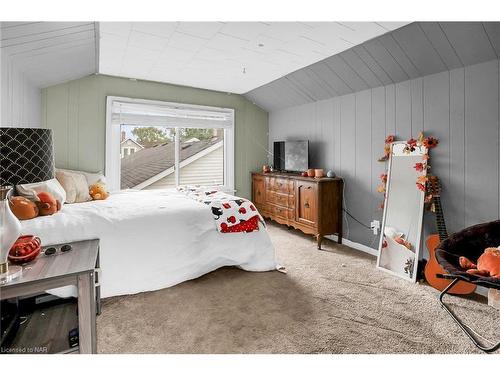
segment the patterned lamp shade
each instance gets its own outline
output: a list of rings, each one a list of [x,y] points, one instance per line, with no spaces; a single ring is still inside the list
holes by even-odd
[[[0,185],[15,185],[45,181],[54,178],[55,174],[52,133],[52,129],[26,128],[0,128]]]

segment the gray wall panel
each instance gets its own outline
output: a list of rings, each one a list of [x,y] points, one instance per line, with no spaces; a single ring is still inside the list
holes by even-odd
[[[292,81],[293,84],[302,92],[314,101],[317,101],[328,98],[330,97],[329,93],[324,89],[322,85],[314,80],[308,75],[307,70],[299,70],[287,76],[288,80]]]
[[[479,221],[486,221],[498,218],[498,179],[499,169],[498,150],[499,146],[498,141],[499,132],[498,125],[498,61],[490,62],[467,67],[465,73],[465,157],[465,171],[466,177],[465,182],[466,202],[465,200],[466,226]]]
[[[410,81],[406,81],[395,84],[395,89],[396,107],[395,105],[396,113],[395,117],[396,121],[395,123],[396,125],[395,134],[397,134],[399,138],[404,139],[408,139],[412,136],[411,131],[411,106],[410,85]]]
[[[411,81],[410,86],[411,108],[411,136],[417,139],[419,133],[423,131],[423,82],[423,78],[418,78]]]
[[[375,161],[383,153],[384,139],[387,134],[396,134],[400,140],[411,136],[416,137],[423,127],[426,135],[433,135],[440,139],[439,147],[431,151],[432,171],[443,180],[443,207],[450,233],[469,225],[499,218],[499,120],[500,99],[498,94],[500,78],[498,59],[490,62],[444,72],[396,84],[389,85],[326,100],[271,112],[270,117],[270,142],[288,138],[303,139],[308,137],[327,144],[327,151],[321,144],[321,149],[315,153],[315,166],[331,168],[345,179],[345,197],[347,209],[367,226],[372,219],[381,219],[382,211],[377,210],[383,196],[376,192],[380,175],[385,169],[385,164]],[[377,248],[377,238],[370,231],[349,218],[344,217],[345,234],[349,239]],[[435,229],[435,215],[425,214],[425,234]]]
[[[399,44],[391,33],[379,37],[379,39],[382,44],[396,61],[401,68],[405,71],[409,78],[415,78],[421,76],[421,74],[413,63],[399,45]]]
[[[464,65],[469,65],[478,63],[478,62],[491,60],[496,58],[496,55],[481,22],[442,22],[440,24]]]
[[[386,135],[396,135],[396,102],[395,89],[395,85],[391,84],[392,85],[385,86],[386,96]]]
[[[362,59],[369,69],[375,74],[382,85],[387,85],[393,82],[382,67],[380,66],[363,45],[362,45],[351,48],[353,52]]]
[[[380,86],[382,83],[377,77],[370,69],[364,61],[351,49],[341,54],[342,57],[363,80],[369,87],[373,87]]]
[[[348,94],[347,93],[352,93],[352,89],[333,71],[324,62],[320,62],[312,65],[309,67],[311,71],[319,77],[324,80],[324,81],[336,94],[335,96]]]
[[[313,147],[318,147],[318,164],[327,169],[334,169],[334,147],[332,147],[334,139],[334,112],[333,99],[317,102],[316,111],[317,127],[310,127],[318,129],[316,140],[316,145]]]
[[[340,77],[352,91],[358,91],[363,90],[368,88],[367,84],[346,62],[340,55],[335,55],[325,60],[325,63]]]
[[[438,53],[427,37],[418,23],[414,23],[395,31],[392,34],[417,68],[421,75],[427,75],[432,73],[441,71],[446,69],[446,66]]]
[[[346,180],[355,180],[356,178],[355,172],[356,162],[356,128],[355,119],[356,115],[355,96],[353,93],[340,98],[341,108],[341,143],[340,176],[345,176]],[[351,238],[351,236],[356,236],[360,228],[355,228],[354,221],[350,219],[347,215],[344,215],[345,221],[344,220],[345,228],[344,234]],[[356,190],[345,188],[344,191],[344,199],[345,207],[348,211],[353,204],[355,197]]]
[[[333,98],[333,129],[334,127],[333,135],[334,139],[332,145],[333,145],[334,157],[333,170],[338,174],[341,170],[341,154],[342,150],[341,133],[341,97]]]
[[[449,105],[450,101],[449,94],[450,89],[449,78],[449,72],[444,72],[424,77],[423,83],[425,92],[424,101],[424,128],[425,134],[434,136],[438,138],[440,142],[437,148],[430,151],[431,159],[431,172],[439,176],[443,187],[443,191],[442,202],[444,207],[448,207],[452,197],[448,194],[450,170],[450,144]],[[426,227],[428,231],[436,227],[432,216]]]
[[[403,81],[409,79],[409,75],[405,72],[397,62],[390,54],[384,46],[380,42],[378,39],[374,39],[374,40],[364,43],[364,46],[371,56],[376,60],[379,65],[384,67],[384,71],[386,72],[393,82],[398,82]]]
[[[453,199],[454,204],[446,206],[444,214],[450,228],[458,228],[465,227],[465,118],[464,114],[465,108],[465,68],[461,68],[450,71],[450,176],[449,185],[447,188],[449,195]]]
[[[496,56],[500,58],[500,23],[496,22],[483,22],[484,27],[490,41],[495,50]]]
[[[463,66],[463,64],[452,46],[447,38],[440,25],[436,22],[421,22],[420,25],[423,31],[431,43],[446,65],[447,69],[451,70]]]
[[[356,161],[355,166],[355,177],[360,183],[348,189],[353,191],[353,200],[350,202],[349,211],[363,223],[369,223],[372,216],[370,208],[372,204],[372,193],[371,186],[372,136],[371,125],[372,117],[371,112],[372,108],[371,97],[371,90],[367,90],[356,93],[355,107],[356,111],[355,126],[356,133],[355,138]],[[367,231],[357,222],[353,222],[353,241],[360,243],[366,243],[372,240],[373,236]]]
[[[386,171],[386,164],[378,161],[378,158],[383,155],[383,147],[386,134],[386,95],[384,86],[371,90],[372,94],[371,103],[372,103],[371,120],[372,129],[371,136],[371,190],[372,208],[370,218],[376,218],[381,216],[382,210],[380,206],[383,201],[383,194],[377,193],[376,189],[381,182],[380,176]],[[376,238],[372,238],[371,241],[374,241],[372,246],[378,247],[378,235]]]

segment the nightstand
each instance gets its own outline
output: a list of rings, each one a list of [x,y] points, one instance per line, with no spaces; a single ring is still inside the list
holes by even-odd
[[[78,309],[79,347],[75,349],[84,354],[96,353],[96,314],[100,313],[99,263],[99,240],[88,240],[70,243],[71,250],[62,253],[61,248],[65,244],[50,246],[44,246],[42,252],[33,262],[23,265],[23,272],[22,276],[0,286],[0,300],[36,294],[51,289],[72,285],[77,286]],[[55,248],[55,253],[49,256],[44,253],[49,248]]]

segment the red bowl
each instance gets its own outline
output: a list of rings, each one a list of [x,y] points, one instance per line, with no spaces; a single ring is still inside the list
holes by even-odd
[[[8,258],[10,262],[20,264],[29,262],[33,260],[37,257],[41,250],[41,242],[40,238],[30,235],[26,235],[18,238],[18,239],[14,244],[9,252]]]

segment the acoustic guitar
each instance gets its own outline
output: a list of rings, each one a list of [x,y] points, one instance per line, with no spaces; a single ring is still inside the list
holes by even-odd
[[[438,233],[429,236],[426,241],[426,245],[429,253],[429,260],[426,264],[424,271],[425,278],[428,283],[437,290],[441,291],[450,284],[450,280],[439,278],[435,274],[446,274],[446,272],[439,264],[435,255],[435,251],[439,244],[447,238],[448,234],[440,199],[441,189],[441,185],[437,176],[429,176],[427,184],[427,193],[432,194],[433,198],[432,203],[432,210],[435,214]],[[475,285],[464,281],[460,281],[448,291],[450,294],[461,295],[470,294],[475,291],[476,287]]]

